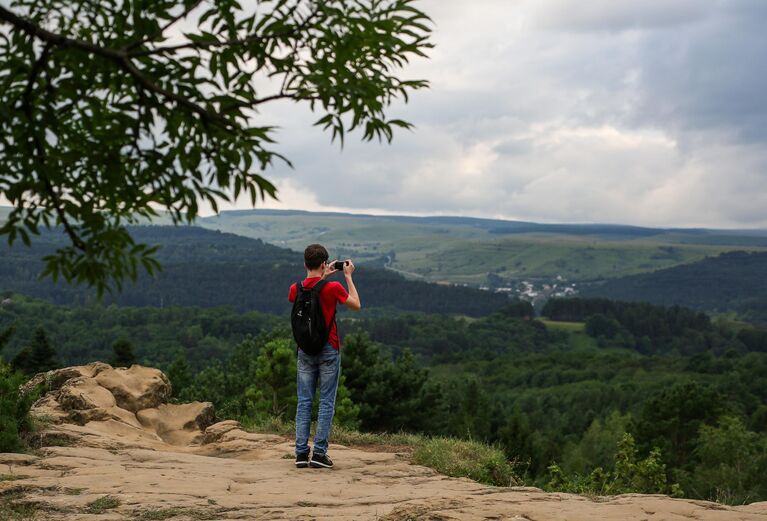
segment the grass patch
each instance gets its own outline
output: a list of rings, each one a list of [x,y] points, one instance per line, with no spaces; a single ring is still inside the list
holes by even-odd
[[[432,511],[428,506],[412,505],[402,507],[398,507],[394,509],[387,515],[378,519],[378,521],[415,521],[429,519],[439,519],[436,517],[425,517]]]
[[[0,519],[7,521],[22,521],[33,520],[37,518],[37,509],[35,505],[29,504],[21,504],[3,500],[0,500]]]
[[[400,449],[404,451],[411,451],[417,446],[423,442],[425,438],[419,435],[404,433],[367,433],[350,430],[334,426],[332,436],[333,442],[343,445],[359,447],[374,447],[383,451]]]
[[[368,433],[345,429],[335,426],[332,431],[331,442],[362,449],[371,448],[381,452],[409,452],[411,462],[431,468],[443,474],[453,477],[465,477],[486,484],[498,486],[514,486],[524,484],[515,471],[514,464],[507,460],[503,451],[480,442],[438,437],[433,438],[417,434],[401,433]],[[251,429],[257,432],[286,435],[293,434],[294,428],[292,422],[274,422],[274,424],[260,423],[251,425]],[[278,427],[273,430],[269,428]]]
[[[423,440],[424,436],[404,433],[369,433],[361,432],[334,425],[331,437],[333,443],[349,446],[360,447],[375,447],[383,451],[394,449],[410,450]],[[295,423],[291,421],[285,421],[278,418],[241,422],[244,429],[253,432],[291,437],[295,435]],[[292,459],[294,454],[285,454],[283,459]]]
[[[85,509],[86,513],[97,514],[102,514],[107,510],[116,508],[120,505],[120,501],[115,497],[110,495],[106,495],[88,504]]]
[[[513,486],[522,484],[521,480],[514,470],[513,464],[508,462],[502,450],[482,443],[448,438],[431,438],[424,440],[416,446],[412,459],[414,463],[429,467],[443,474],[453,477],[465,477],[486,484],[500,486]]]
[[[28,476],[19,475],[7,474],[0,474],[0,482],[10,481],[14,481],[22,479],[24,479]]]
[[[547,319],[539,318],[540,321],[545,324],[547,328],[559,330],[567,332],[585,332],[585,322],[579,322],[557,321]]]
[[[291,421],[285,421],[278,417],[270,417],[266,418],[237,418],[240,422],[243,429],[253,432],[273,434],[287,436],[295,434],[295,423]]]
[[[77,439],[72,436],[61,434],[52,434],[44,431],[42,432],[35,432],[29,435],[26,441],[28,446],[32,449],[39,449],[45,447],[67,447],[76,445]]]
[[[214,520],[221,519],[219,515],[215,513],[201,509],[196,509],[176,507],[171,508],[146,510],[138,513],[136,519],[144,521],[162,521],[179,516],[184,516],[196,520]]]

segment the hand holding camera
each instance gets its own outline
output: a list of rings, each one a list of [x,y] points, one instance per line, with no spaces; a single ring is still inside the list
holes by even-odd
[[[329,264],[331,265],[334,271],[332,272],[334,273],[342,270],[345,275],[350,275],[355,269],[355,267],[351,260],[352,259],[348,259],[344,261],[335,261]]]

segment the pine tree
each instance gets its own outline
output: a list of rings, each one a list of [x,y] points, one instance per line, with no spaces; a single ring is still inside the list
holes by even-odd
[[[120,339],[115,342],[112,346],[113,353],[113,357],[110,363],[116,367],[128,367],[136,362],[132,344],[128,340]]]
[[[184,352],[180,351],[176,356],[165,372],[171,383],[173,396],[177,398],[181,396],[184,390],[190,388],[193,383],[190,366]]]
[[[40,327],[35,332],[31,343],[17,354],[12,361],[12,366],[28,375],[33,375],[40,372],[45,372],[60,367],[57,358],[55,349],[51,346],[44,329]]]
[[[33,373],[48,371],[59,367],[55,349],[51,345],[43,328],[38,328],[35,332],[31,346],[31,358]]]
[[[296,370],[295,353],[291,341],[287,339],[271,340],[262,346],[256,362],[256,378],[265,388],[271,400],[271,415],[278,416],[289,409],[288,403],[295,399],[295,390]]]
[[[0,333],[0,353],[8,342],[10,338],[15,331],[15,326],[11,325],[1,332]]]

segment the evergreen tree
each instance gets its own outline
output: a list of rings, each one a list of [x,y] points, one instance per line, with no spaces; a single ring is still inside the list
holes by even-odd
[[[179,351],[173,361],[168,367],[165,373],[171,383],[173,396],[177,398],[181,397],[185,390],[189,389],[193,383],[193,379],[189,363],[183,351]]]
[[[1,352],[15,331],[15,326],[12,325],[0,332],[0,352]]]
[[[342,374],[340,378],[337,393],[334,418],[333,421],[334,425],[338,425],[351,430],[356,430],[359,426],[359,415],[360,407],[353,402],[351,398],[351,394],[345,383],[345,376]]]
[[[498,423],[497,432],[494,436],[504,449],[508,458],[512,461],[518,462],[521,467],[532,467],[534,455],[532,433],[528,416],[520,410],[519,406],[514,406],[510,414],[503,414],[496,410],[493,416],[493,421]]]
[[[40,372],[45,372],[59,367],[55,349],[51,346],[44,329],[40,327],[35,332],[31,344],[20,351],[13,360],[12,364],[15,369],[19,370],[28,375],[33,375]]]
[[[660,392],[646,402],[637,423],[637,439],[641,441],[641,447],[646,451],[658,446],[670,465],[675,468],[690,468],[693,461],[692,456],[696,446],[701,425],[712,425],[724,410],[722,395],[710,387],[693,382],[677,383],[669,389]]]
[[[404,430],[426,431],[435,419],[424,412],[426,406],[435,411],[436,405],[435,394],[432,388],[426,385],[428,380],[428,371],[418,367],[412,354],[408,349],[395,362],[381,357],[379,347],[370,341],[366,333],[359,333],[346,336],[344,347],[344,372],[352,401],[359,405],[359,417],[362,428],[369,430],[394,432]]]
[[[118,340],[112,345],[113,357],[110,363],[116,367],[128,367],[135,363],[136,360],[134,355],[133,346],[128,340],[121,339]]]
[[[296,396],[295,386],[296,376],[296,365],[295,350],[290,339],[271,340],[262,346],[256,361],[256,378],[260,385],[264,388],[271,403],[270,411],[273,416],[281,416],[295,404]]]

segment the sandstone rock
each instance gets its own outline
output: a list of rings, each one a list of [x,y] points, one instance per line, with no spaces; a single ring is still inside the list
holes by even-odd
[[[34,404],[32,413],[56,418],[60,423],[47,422],[37,436],[41,447],[36,456],[0,454],[2,472],[15,478],[0,482],[0,493],[23,494],[23,502],[38,506],[42,521],[155,519],[159,513],[177,514],[178,519],[310,519],[339,521],[419,519],[477,521],[492,519],[566,521],[618,521],[650,519],[716,521],[764,521],[767,517],[767,503],[732,507],[707,502],[636,494],[594,499],[564,493],[547,493],[531,487],[490,487],[464,479],[448,478],[429,468],[413,465],[399,454],[330,445],[337,466],[331,471],[297,470],[293,463],[294,440],[281,436],[245,432],[237,421],[216,421],[210,403],[164,404],[171,387],[160,371],[138,366],[120,370],[103,364],[91,364],[44,374],[56,387]],[[118,499],[119,505],[102,514],[86,513],[87,505],[108,495]]]
[[[58,390],[65,382],[78,377],[92,377],[105,368],[112,368],[108,365],[101,362],[96,362],[83,366],[76,366],[58,369],[42,373],[37,374],[27,382],[21,386],[19,390],[23,396],[38,386],[42,384],[46,386],[48,390]]]
[[[142,426],[151,430],[168,443],[175,445],[182,445],[199,444],[203,438],[203,431],[215,421],[215,415],[213,405],[208,402],[194,402],[185,404],[163,404],[156,408],[147,408],[139,411],[135,414]]]
[[[543,493],[544,491],[541,489],[536,487],[522,486],[513,486],[508,489],[517,492]]]
[[[59,389],[56,395],[56,399],[63,409],[68,411],[75,410],[86,410],[100,408],[108,408],[116,406],[116,400],[112,393],[92,378],[79,376],[66,381]]]
[[[5,465],[13,465],[20,466],[29,465],[35,462],[39,459],[38,456],[28,454],[8,453],[0,453],[0,464]]]
[[[241,425],[240,422],[233,420],[225,420],[209,426],[205,429],[202,443],[207,444],[213,443],[218,441],[227,433],[233,430],[241,429]]]
[[[31,408],[31,415],[41,420],[52,423],[60,423],[64,421],[68,418],[68,413],[62,409],[55,396],[53,393],[48,393],[36,401]]]
[[[46,384],[51,390],[35,402],[31,410],[32,415],[46,421],[51,431],[64,432],[51,426],[56,425],[75,425],[88,428],[86,432],[114,432],[117,438],[123,439],[129,445],[139,440],[155,440],[175,445],[186,446],[200,443],[205,429],[216,421],[212,404],[196,402],[191,404],[171,405],[165,403],[171,394],[171,386],[166,376],[157,369],[134,365],[129,368],[114,368],[99,361],[88,365],[65,368],[36,375],[26,387],[27,392],[40,383]],[[38,436],[40,445],[44,446],[47,439],[58,439],[43,432]]]
[[[103,387],[112,393],[119,407],[135,413],[143,409],[156,407],[170,399],[172,389],[168,379],[160,370],[137,365],[133,365],[129,368],[119,368],[101,372],[95,375],[95,380]]]

